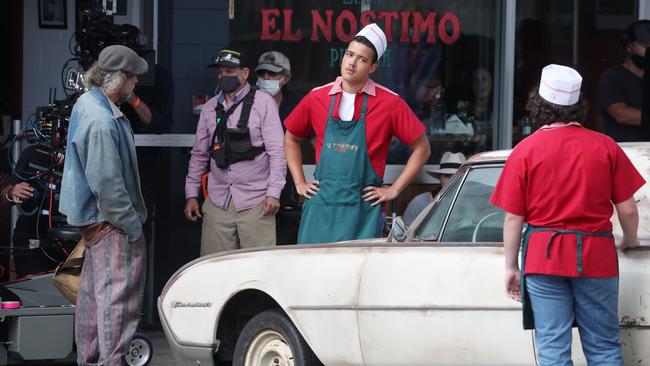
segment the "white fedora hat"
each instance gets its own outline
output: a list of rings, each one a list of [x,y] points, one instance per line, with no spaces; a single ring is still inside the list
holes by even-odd
[[[458,169],[466,160],[465,156],[461,153],[452,153],[448,151],[442,155],[439,167],[438,169],[431,170],[427,170],[427,173],[437,178],[442,174],[454,174]]]

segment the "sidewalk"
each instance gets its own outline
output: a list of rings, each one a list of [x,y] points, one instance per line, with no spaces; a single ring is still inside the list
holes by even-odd
[[[149,339],[153,345],[153,359],[150,365],[153,366],[169,366],[176,365],[176,362],[166,339],[163,330],[155,330],[153,331],[145,331],[144,333]]]

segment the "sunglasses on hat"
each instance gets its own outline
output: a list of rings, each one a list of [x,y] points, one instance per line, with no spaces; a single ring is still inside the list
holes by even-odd
[[[213,64],[209,66],[212,67],[223,66],[230,67],[241,67],[241,53],[233,50],[223,49],[225,50],[221,50],[213,60]]]

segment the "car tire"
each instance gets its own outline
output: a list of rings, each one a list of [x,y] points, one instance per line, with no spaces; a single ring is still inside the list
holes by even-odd
[[[233,366],[286,365],[303,366],[313,366],[322,365],[292,322],[284,313],[278,310],[267,310],[256,315],[247,322],[239,336],[234,351]]]

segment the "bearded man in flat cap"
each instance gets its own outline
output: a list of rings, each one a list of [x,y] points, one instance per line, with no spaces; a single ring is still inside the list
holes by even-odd
[[[143,300],[146,258],[146,249],[142,226],[146,219],[146,209],[141,191],[134,137],[129,121],[117,106],[128,99],[138,81],[138,75],[144,74],[148,68],[147,62],[126,46],[112,45],[102,50],[95,65],[90,68],[84,78],[88,91],[79,98],[72,111],[69,128],[59,210],[66,215],[69,224],[80,227],[86,248],[76,305],[75,332],[79,365],[121,365],[137,327]]]

